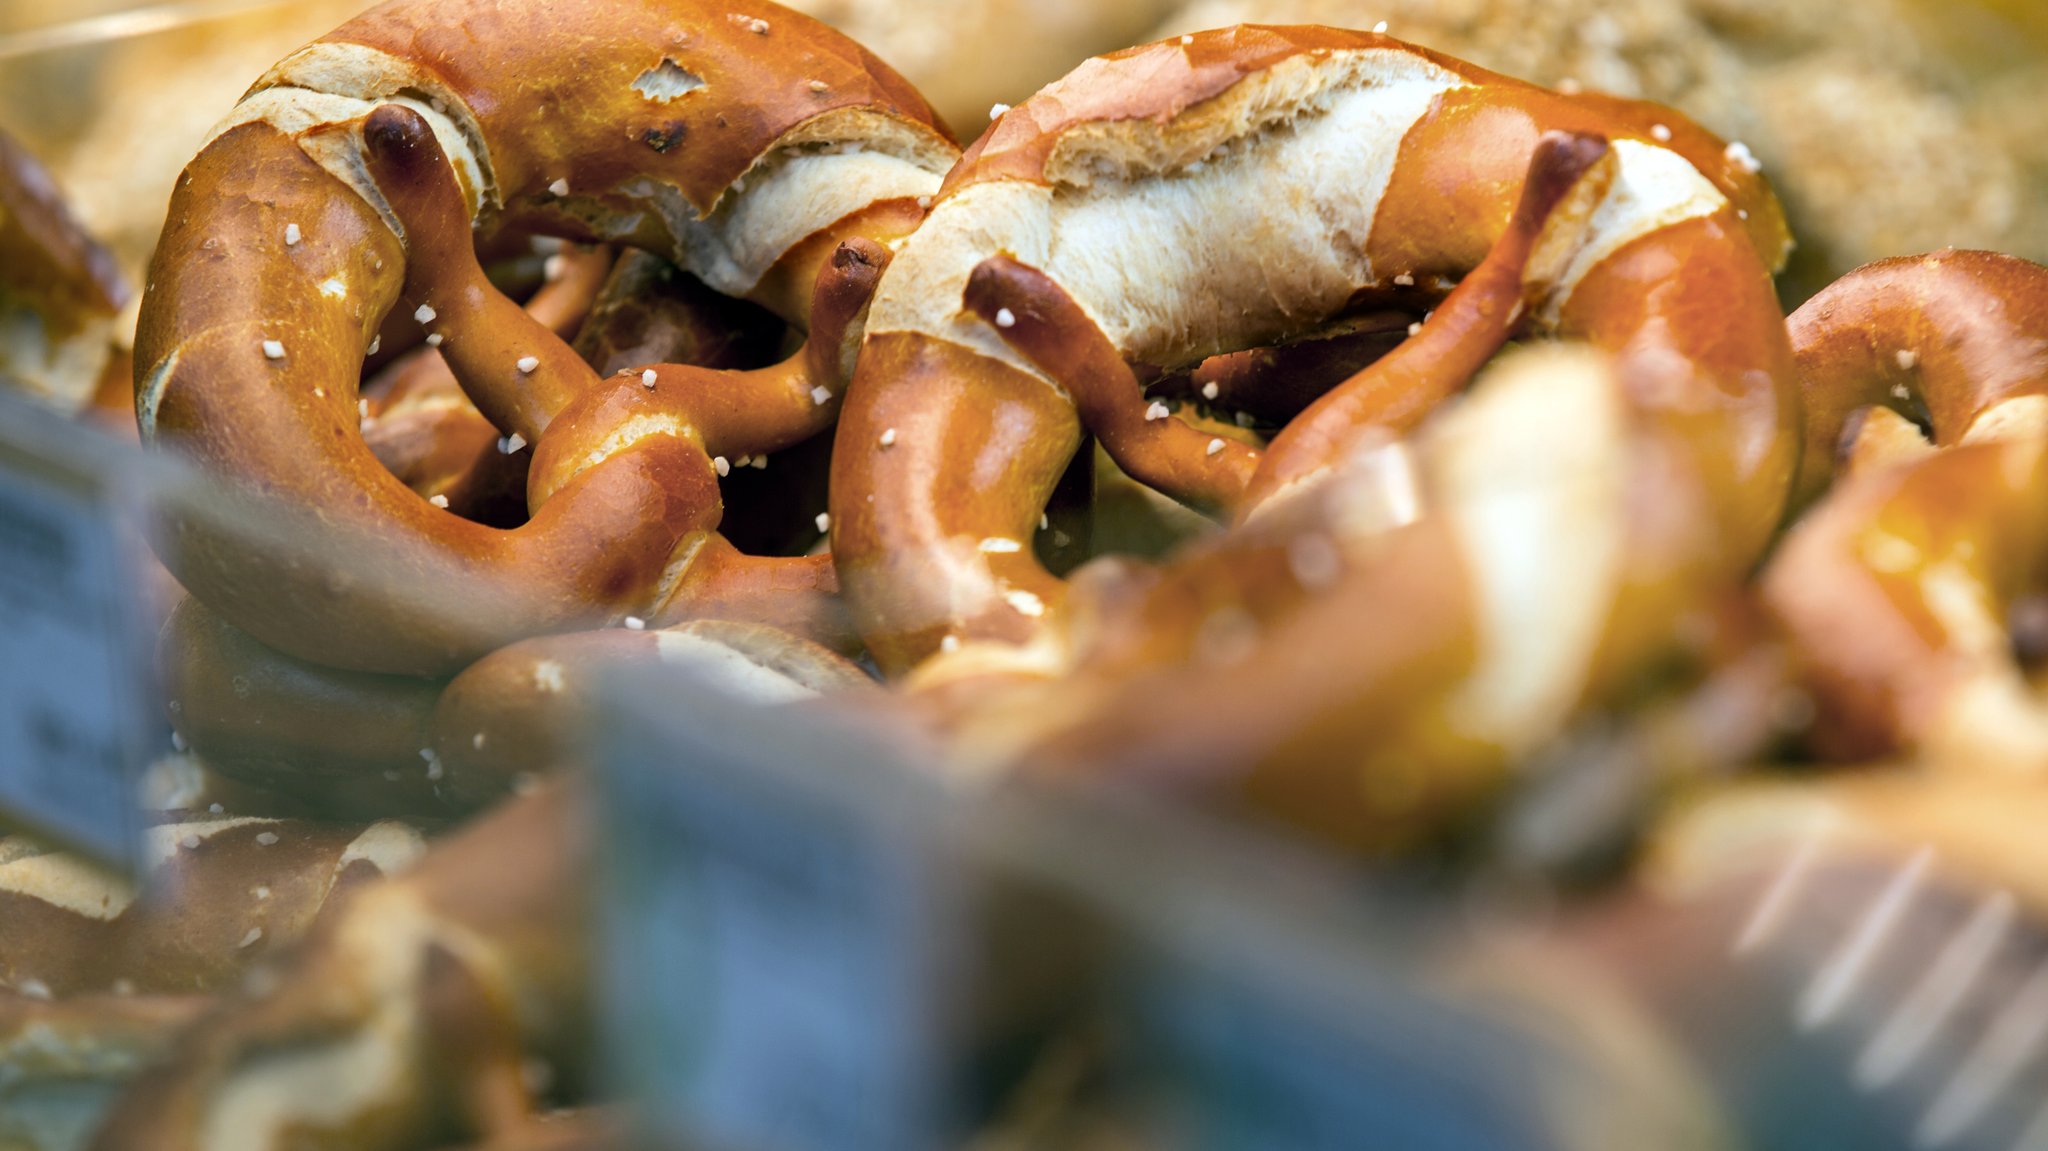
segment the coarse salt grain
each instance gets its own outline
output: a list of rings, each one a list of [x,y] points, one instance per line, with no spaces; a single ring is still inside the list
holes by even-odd
[[[238,948],[245,948],[259,941],[263,935],[263,931],[261,927],[250,928],[238,944]]]
[[[374,337],[366,351],[366,355],[371,356],[377,355],[381,348],[381,334]]]
[[[829,513],[821,512],[815,518],[817,530],[821,532],[828,532],[831,524]]]
[[[279,843],[279,837],[276,833],[266,831],[255,835],[255,842],[261,846],[270,846]]]
[[[438,313],[430,306],[426,304],[421,304],[414,313],[415,320],[422,324],[430,323],[435,319]]]
[[[447,495],[438,493],[428,498],[428,502],[436,507],[446,509],[449,505],[449,501]]]
[[[262,345],[262,351],[265,357],[272,360],[277,360],[285,357],[285,350],[281,341],[275,340],[263,340]]]
[[[559,198],[568,196],[570,191],[569,185],[566,179],[557,179],[549,184],[548,189],[550,193]]]
[[[217,803],[211,803],[208,808],[209,813],[214,814],[224,814],[224,805]]]
[[[1669,143],[1672,138],[1672,130],[1667,126],[1661,123],[1652,125],[1650,132],[1651,137],[1661,143]]]
[[[626,629],[636,631],[644,630],[646,623],[642,618],[635,616],[627,616],[621,621]]]
[[[1917,353],[1910,349],[1901,349],[1895,353],[1895,359],[1899,367],[1903,370],[1910,370],[1914,368],[1918,361]]]
[[[879,445],[883,448],[889,448],[896,442],[897,436],[897,432],[895,428],[891,427],[884,430],[880,435],[878,439]]]
[[[958,651],[961,642],[957,636],[949,634],[943,637],[940,643],[940,647],[943,652],[950,653]]]
[[[544,279],[549,282],[557,281],[565,274],[567,266],[566,258],[559,253],[548,257],[544,260],[543,267]]]
[[[1392,281],[1395,285],[1405,287],[1413,286],[1415,283],[1414,277],[1410,274],[1405,273],[1395,275]]]
[[[518,371],[524,374],[529,374],[536,370],[540,362],[537,356],[528,355],[518,359],[515,365]]]
[[[813,92],[818,93],[822,93],[828,91],[828,86],[825,82],[818,80],[811,80],[808,85],[809,89]]]
[[[1005,554],[1016,553],[1022,551],[1022,546],[1018,541],[1001,537],[991,537],[981,540],[978,546],[979,551],[986,554]]]
[[[1724,155],[1727,160],[1746,172],[1753,174],[1761,171],[1762,165],[1748,146],[1740,141],[1729,142],[1724,151]]]
[[[1220,390],[1219,385],[1213,381],[1204,384],[1201,389],[1201,394],[1206,400],[1213,401],[1217,399],[1220,394]]]
[[[764,454],[752,457],[750,461],[750,466],[756,470],[765,470],[768,465],[768,457]]]
[[[717,475],[722,478],[730,475],[731,465],[727,458],[723,456],[718,456],[713,458],[712,464]]]
[[[810,395],[814,405],[822,406],[831,400],[832,396],[831,390],[819,384],[811,389]]]
[[[1376,23],[1373,28],[1373,33],[1383,35],[1387,33],[1389,26],[1388,22],[1383,20]]]
[[[650,368],[645,370],[641,373],[641,381],[645,387],[651,389],[656,386],[657,376],[655,369]]]
[[[990,107],[989,117],[991,121],[995,120],[999,118],[1008,111],[1011,110],[1011,106],[1003,103],[995,103]]]
[[[1214,438],[1207,444],[1206,453],[1209,457],[1221,453],[1224,449],[1224,441],[1220,438]]]
[[[284,238],[287,246],[293,246],[299,243],[302,237],[301,231],[297,223],[288,223],[285,229]]]
[[[1009,308],[998,308],[993,321],[997,327],[1006,329],[1015,325],[1015,315]]]
[[[1419,335],[1422,329],[1422,325],[1420,322],[1410,323],[1407,332],[1408,336],[1413,337]]]
[[[510,455],[522,450],[527,444],[522,435],[514,433],[499,440],[499,449],[502,454]]]
[[[426,336],[425,343],[431,347],[439,347],[443,342],[444,336],[439,333],[434,333]]]
[[[1163,402],[1155,401],[1145,409],[1144,417],[1148,422],[1168,419],[1171,412]]]
[[[1044,614],[1045,608],[1042,599],[1034,593],[1020,589],[1012,589],[1004,593],[1004,599],[1016,610],[1022,614],[1031,617],[1038,617]]]
[[[201,840],[196,834],[188,834],[179,839],[180,846],[188,850],[195,850],[200,846]]]

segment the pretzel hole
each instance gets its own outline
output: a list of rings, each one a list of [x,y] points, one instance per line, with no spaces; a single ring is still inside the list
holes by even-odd
[[[2018,597],[2007,612],[2007,627],[2013,658],[2030,675],[2048,668],[2048,595],[2037,593]]]

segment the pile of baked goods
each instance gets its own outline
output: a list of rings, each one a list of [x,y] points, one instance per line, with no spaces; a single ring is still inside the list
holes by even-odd
[[[1983,795],[2008,816],[2040,803],[2048,717],[2029,680],[2048,647],[2037,590],[2048,510],[2048,268],[1983,250],[1901,254],[1834,281],[1788,318],[1778,286],[1796,235],[1755,152],[1668,107],[1578,84],[1540,88],[1376,30],[1258,23],[1189,31],[1084,61],[959,145],[917,88],[848,36],[771,2],[390,0],[276,63],[220,121],[178,180],[146,282],[133,346],[134,422],[147,449],[175,454],[218,485],[220,507],[173,507],[157,553],[185,593],[162,629],[162,674],[188,780],[149,839],[156,881],[141,895],[63,854],[0,840],[0,1114],[0,1141],[94,1148],[612,1146],[618,1126],[593,1083],[586,721],[605,676],[638,666],[689,664],[757,707],[864,710],[953,772],[1143,788],[1368,859],[1412,856],[1628,884],[1630,861],[1665,885],[1751,883],[1802,811],[1829,809],[1877,859],[1970,842]],[[1170,546],[1134,548],[1097,506],[1098,468],[1192,508],[1206,526]],[[43,317],[120,306],[109,275],[12,281]],[[1878,777],[1727,785],[1723,777],[1765,763],[1888,765]],[[2046,914],[2038,882],[1996,858],[1958,874]],[[82,234],[13,228],[93,269]]]

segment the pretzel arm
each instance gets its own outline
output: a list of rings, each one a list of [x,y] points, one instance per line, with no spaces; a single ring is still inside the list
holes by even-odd
[[[967,308],[999,331],[1006,341],[1071,394],[1082,421],[1121,468],[1140,482],[1211,514],[1228,514],[1236,505],[1259,460],[1259,451],[1233,440],[1218,440],[1178,420],[1163,417],[1147,400],[1131,368],[1070,296],[1045,274],[1000,255],[981,263],[970,276],[963,299]]]
[[[1535,150],[1513,216],[1484,259],[1406,341],[1383,358],[1336,387],[1295,418],[1274,438],[1250,483],[1243,510],[1248,515],[1278,493],[1320,471],[1372,435],[1404,437],[1444,400],[1466,385],[1513,334],[1525,313],[1525,271],[1553,211],[1610,151],[1606,139],[1588,134],[1555,132],[1545,135]]]
[[[670,363],[622,371],[622,375],[640,378],[655,394],[662,408],[687,421],[701,435],[707,452],[730,459],[782,450],[822,432],[836,420],[867,308],[889,256],[883,246],[857,236],[839,245],[817,273],[811,299],[811,330],[803,346],[781,363],[754,370],[719,370]]]
[[[371,112],[363,127],[366,164],[403,228],[411,255],[400,307],[410,306],[432,337],[440,335],[439,350],[474,403],[499,430],[537,443],[551,421],[572,399],[596,386],[597,376],[559,335],[488,281],[476,256],[465,205],[451,166],[424,119],[410,108],[390,103]]]

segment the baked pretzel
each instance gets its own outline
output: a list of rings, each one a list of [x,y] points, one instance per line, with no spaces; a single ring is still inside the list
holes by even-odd
[[[532,1106],[523,1065],[529,1057],[547,1059],[573,1085],[588,1043],[588,976],[583,885],[588,843],[577,798],[559,787],[505,805],[471,828],[437,843],[406,876],[357,889],[318,924],[291,958],[184,1033],[168,1058],[147,1071],[123,1096],[91,1145],[110,1150],[327,1145],[369,1149],[432,1145],[521,1124]]]
[[[589,719],[602,673],[660,664],[704,666],[735,691],[759,689],[762,703],[865,687],[870,679],[851,661],[777,627],[712,620],[692,621],[657,630],[610,629],[525,640],[487,656],[450,681],[347,671],[310,663],[265,647],[189,598],[174,611],[159,647],[174,729],[218,774],[272,791],[333,819],[399,814],[432,817],[473,812],[540,777],[577,763],[576,743]],[[770,618],[780,605],[769,600],[761,608]]]
[[[405,869],[425,848],[416,830],[396,822],[343,826],[302,821],[186,813],[147,830],[146,876],[139,887],[65,853],[46,851],[20,838],[0,839],[0,1061],[0,1145],[38,1151],[79,1147],[121,1086],[164,1055],[179,1034],[225,993],[294,944],[341,894]]]
[[[79,224],[47,169],[22,144],[0,131],[0,384],[21,389],[70,413],[87,407],[114,350],[115,320],[131,293],[111,254]]]
[[[198,518],[182,519],[167,551],[184,585],[237,626],[282,651],[328,665],[379,672],[446,673],[515,639],[635,617],[662,624],[752,587],[823,598],[833,591],[829,560],[750,560],[719,546],[719,461],[777,450],[829,426],[884,248],[913,227],[955,150],[915,91],[853,43],[773,4],[642,1],[597,6],[527,3],[484,9],[456,0],[395,0],[360,17],[274,67],[226,120],[183,176],[154,265],[137,340],[137,414],[145,438],[179,450],[217,474],[311,512],[328,551],[279,538],[255,547]],[[486,283],[473,255],[472,223],[662,250],[717,289],[761,302],[811,335],[791,361],[756,373],[715,374],[667,364],[600,380],[563,342]],[[392,315],[421,324],[511,449],[531,444],[530,522],[507,532],[466,523],[417,498],[377,466],[357,432],[356,377],[377,329]],[[336,554],[369,574],[332,570]]]
[[[1869,265],[1823,291],[1789,320],[1809,406],[1808,459],[1800,486],[1807,495],[1835,487],[1795,525],[1762,576],[1763,597],[1786,630],[1817,709],[1815,748],[1831,758],[1864,758],[1909,752],[1961,769],[2048,770],[2048,709],[2036,702],[2018,654],[2038,655],[2042,639],[2013,633],[2029,597],[2048,588],[2048,508],[2042,494],[2048,461],[2048,269],[1991,253],[1946,251]]]
[[[188,815],[147,829],[147,878],[141,889],[67,853],[38,850],[18,839],[0,839],[0,987],[36,997],[65,999],[84,994],[202,994],[225,990],[250,966],[281,952],[305,933],[334,895],[369,881],[403,871],[425,848],[418,831],[395,821],[338,826],[291,819]]]
[[[851,398],[836,436],[831,511],[834,558],[863,636],[885,670],[899,675],[955,640],[1029,641],[1064,592],[1034,560],[1031,544],[1046,494],[1087,429],[1167,493],[1231,512],[1262,468],[1251,502],[1265,502],[1386,406],[1450,392],[1507,337],[1525,329],[1585,340],[1618,355],[1621,375],[1661,419],[1695,426],[1700,464],[1720,479],[1709,509],[1731,552],[1753,557],[1777,522],[1795,461],[1790,357],[1769,276],[1788,246],[1780,209],[1745,157],[1668,110],[1608,98],[1547,93],[1378,35],[1329,29],[1246,26],[1174,39],[1095,59],[999,118],[953,169],[925,224],[903,245],[877,293]],[[1419,329],[1416,353],[1370,382],[1344,386],[1265,463],[1254,448],[1182,429],[1136,390],[1115,360],[1171,367],[1285,338],[1365,300],[1434,303],[1452,282],[1465,281]],[[1508,227],[1545,132],[1606,140],[1608,154],[1580,184],[1551,240]],[[1101,336],[1091,351],[1025,332],[1032,292],[1004,288],[999,255],[1040,270]]]
[[[1630,389],[1626,358],[1581,347],[1520,349],[1481,377],[1465,400],[1411,438],[1353,452],[1244,524],[1182,550],[1158,567],[1109,558],[1081,568],[1067,587],[1065,603],[1028,647],[973,641],[923,663],[907,680],[913,699],[939,722],[957,754],[989,768],[1136,781],[1260,813],[1346,849],[1377,853],[1415,847],[1485,811],[1511,777],[1576,720],[1640,697],[1650,674],[1673,685],[1711,661],[1709,612],[1738,589],[1748,562],[1731,554],[1711,515],[1725,479],[1705,470],[1692,427]]]

